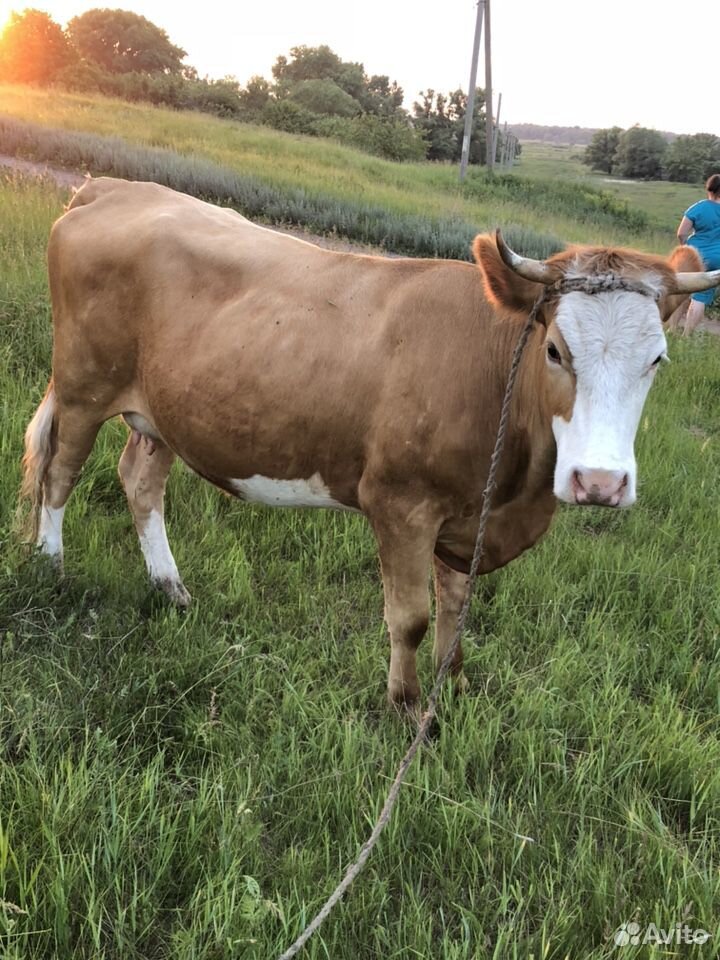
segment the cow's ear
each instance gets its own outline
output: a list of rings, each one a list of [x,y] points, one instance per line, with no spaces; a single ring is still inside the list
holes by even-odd
[[[674,272],[702,272],[705,268],[703,262],[699,254],[693,247],[685,245],[676,247],[668,258],[667,263]],[[658,304],[662,322],[667,322],[677,311],[677,320],[679,321],[689,298],[689,294],[684,293],[669,295],[663,295]],[[675,318],[670,327],[677,326]]]
[[[526,316],[542,291],[542,284],[536,283],[519,276],[506,265],[499,254],[495,238],[489,235],[480,234],[473,241],[473,254],[482,274],[486,297],[493,305],[514,313]]]

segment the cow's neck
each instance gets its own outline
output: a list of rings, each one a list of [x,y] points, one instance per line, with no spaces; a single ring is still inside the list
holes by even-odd
[[[547,388],[547,365],[543,343],[545,335],[544,328],[538,324],[532,330],[522,357],[514,390],[506,441],[505,469],[501,469],[497,501],[512,499],[514,490],[533,496],[552,492],[556,448],[552,427],[553,413]],[[503,369],[503,389],[509,371],[516,338],[514,336]]]

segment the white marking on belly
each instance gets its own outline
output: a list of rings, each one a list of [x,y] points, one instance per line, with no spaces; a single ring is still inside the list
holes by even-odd
[[[165,529],[164,520],[160,513],[153,508],[143,529],[138,531],[140,543],[150,577],[154,581],[165,581],[176,582],[180,581],[179,573],[169,546]]]
[[[321,507],[344,510],[354,510],[333,499],[320,474],[317,472],[308,479],[294,479],[278,480],[265,477],[258,474],[246,479],[231,479],[228,484],[244,500],[273,506],[298,507]]]
[[[44,554],[57,559],[62,559],[63,548],[62,541],[62,526],[65,507],[54,508],[43,506],[41,511],[38,540],[38,545]]]

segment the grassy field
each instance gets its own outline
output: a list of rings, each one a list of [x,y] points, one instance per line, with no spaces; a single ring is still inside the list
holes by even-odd
[[[134,531],[115,472],[125,433],[116,422],[105,426],[67,511],[66,576],[61,583],[11,538],[23,430],[48,381],[51,343],[44,256],[49,226],[66,197],[49,185],[0,178],[0,406],[2,410],[0,506],[0,952],[3,960],[208,960],[276,957],[302,929],[364,842],[411,733],[384,705],[387,652],[376,551],[361,517],[240,506],[180,468],[172,473],[168,496],[168,530],[185,583],[197,600],[182,616],[149,591]],[[720,461],[720,343],[700,336],[670,343],[672,362],[656,379],[638,436],[640,503],[627,513],[562,508],[545,542],[480,587],[465,640],[470,695],[441,705],[439,734],[413,767],[393,819],[360,879],[303,954],[312,960],[390,958],[551,960],[715,955],[720,936],[720,594],[720,522],[715,497]],[[684,921],[713,935],[705,947],[616,948],[612,936],[621,923],[635,919],[667,928]],[[432,678],[427,640],[419,658],[426,690]]]
[[[664,253],[673,245],[675,225],[657,221],[638,230],[628,226],[628,219],[619,209],[609,216],[598,197],[588,193],[604,186],[598,183],[584,191],[569,184],[564,192],[553,184],[539,185],[536,178],[530,189],[511,190],[502,181],[490,183],[480,170],[471,170],[465,188],[459,185],[456,167],[438,164],[398,164],[371,156],[329,140],[283,134],[270,129],[217,119],[195,112],[172,111],[100,97],[35,90],[27,87],[0,85],[0,114],[64,130],[119,137],[145,147],[167,147],[185,156],[208,159],[232,172],[255,176],[276,188],[318,192],[330,200],[374,204],[394,215],[455,219],[471,224],[476,231],[490,229],[501,223],[506,228],[525,228],[569,242],[587,242],[589,236],[598,243],[629,245]],[[610,201],[615,194],[605,191]]]

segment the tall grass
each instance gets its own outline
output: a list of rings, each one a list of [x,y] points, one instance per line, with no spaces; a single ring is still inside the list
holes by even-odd
[[[129,514],[114,471],[125,433],[115,422],[104,427],[66,514],[66,577],[62,582],[9,539],[23,430],[48,380],[50,349],[44,259],[46,235],[66,196],[49,185],[0,181],[0,453],[0,956],[12,960],[206,960],[276,957],[325,898],[364,839],[411,732],[383,706],[387,651],[376,552],[361,518],[325,512],[275,511],[233,503],[182,469],[172,471],[168,495],[168,530],[184,580],[197,599],[187,615],[179,615],[149,591]],[[411,772],[393,820],[361,877],[304,953],[310,960],[417,957],[450,960],[618,957],[612,934],[624,920],[703,927],[713,935],[706,947],[668,947],[662,956],[711,957],[720,938],[720,601],[717,588],[720,536],[716,495],[720,458],[720,356],[717,342],[701,338],[671,342],[672,364],[657,377],[639,433],[640,500],[630,512],[561,510],[548,538],[506,570],[486,579],[474,604],[466,642],[470,695],[442,703],[439,734]],[[427,640],[419,664],[427,687],[431,669]],[[625,947],[622,957],[660,956],[646,948]]]

